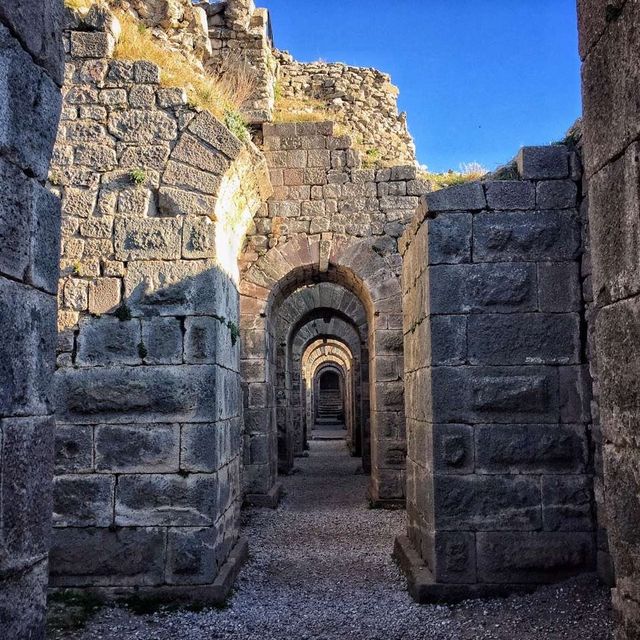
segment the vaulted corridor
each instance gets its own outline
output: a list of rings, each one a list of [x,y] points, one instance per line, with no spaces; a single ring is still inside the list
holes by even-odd
[[[139,638],[150,640],[232,639],[237,640],[342,640],[346,638],[357,640],[513,640],[559,639],[602,640],[609,637],[609,599],[606,590],[595,586],[595,581],[587,575],[553,587],[543,587],[533,595],[497,600],[468,602],[457,606],[418,605],[407,595],[404,579],[390,556],[394,538],[405,528],[405,511],[369,510],[366,501],[367,477],[359,472],[360,460],[350,457],[343,441],[311,441],[309,458],[297,460],[298,473],[284,479],[286,496],[278,510],[252,510],[245,512],[245,534],[251,538],[251,559],[241,574],[228,608],[221,611],[159,613],[147,616],[135,616],[121,608],[104,609],[81,633],[59,636],[73,640]]]

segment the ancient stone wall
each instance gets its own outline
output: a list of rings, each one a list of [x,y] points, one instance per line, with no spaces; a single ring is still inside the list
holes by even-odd
[[[226,0],[225,2],[213,3],[202,2],[199,6],[206,12],[211,48],[211,54],[206,64],[207,69],[218,74],[221,69],[232,74],[234,69],[241,69],[243,74],[249,74],[254,84],[254,90],[242,108],[242,114],[251,124],[259,124],[272,119],[275,100],[275,90],[278,64],[272,48],[273,40],[270,18],[267,10],[255,7],[253,0]]]
[[[319,102],[338,121],[346,124],[357,142],[367,150],[370,160],[390,166],[414,164],[416,160],[414,143],[407,127],[406,114],[398,112],[397,98],[399,93],[388,75],[375,69],[354,67],[339,63],[314,62],[310,63],[296,62],[287,52],[278,52],[280,69],[277,88],[280,96],[298,101],[306,97]]]
[[[23,0],[1,0],[0,5],[0,324],[1,341],[0,360],[0,635],[11,640],[44,640],[44,621],[51,521],[51,496],[53,427],[51,383],[55,359],[55,328],[60,218],[60,202],[44,186],[50,162],[61,106],[60,87],[63,75],[63,53],[61,44],[62,6],[55,0],[44,0],[35,12],[33,3]]]
[[[640,427],[640,402],[638,381],[640,377],[640,227],[639,166],[640,114],[638,110],[637,86],[640,57],[638,26],[640,22],[640,3],[635,0],[604,2],[582,0],[578,3],[584,111],[584,155],[589,198],[589,215],[599,401],[604,453],[604,489],[607,511],[606,524],[616,577],[613,599],[617,620],[616,638],[630,640],[640,635],[640,568],[638,561],[640,546],[637,525],[640,514],[639,452],[637,435]]]
[[[154,64],[110,59],[118,29],[112,17],[95,21],[91,12],[85,19],[68,18],[73,28],[64,35],[68,53],[63,112],[50,179],[62,196],[63,210],[57,386],[58,394],[53,545],[51,555],[51,584],[57,587],[93,587],[112,597],[135,587],[137,593],[212,601],[224,599],[247,545],[238,540],[241,496],[241,450],[242,408],[239,372],[237,254],[254,213],[271,191],[264,157],[251,143],[243,144],[209,113],[189,107],[184,90],[160,86],[160,70]]]
[[[590,447],[590,384],[581,329],[583,306],[580,274],[581,222],[577,209],[579,172],[576,155],[559,146],[523,148],[518,157],[519,180],[474,183],[426,195],[417,217],[403,239],[403,292],[407,434],[408,445],[407,480],[408,537],[398,538],[396,553],[408,569],[411,593],[420,601],[502,593],[512,587],[549,582],[596,566]]]
[[[399,280],[401,261],[396,242],[414,213],[420,195],[426,191],[426,185],[416,178],[416,167],[406,166],[378,170],[361,168],[361,157],[347,136],[335,135],[333,123],[264,124],[263,144],[275,193],[256,215],[241,261],[241,319],[244,381],[246,385],[246,450],[255,452],[246,462],[248,493],[267,496],[276,485],[277,419],[276,393],[278,364],[276,319],[288,297],[307,285],[325,281],[336,283],[356,296],[366,310],[369,335],[364,346],[368,357],[371,444],[363,454],[372,461],[371,497],[378,504],[404,501],[404,421],[402,417],[402,347]]]

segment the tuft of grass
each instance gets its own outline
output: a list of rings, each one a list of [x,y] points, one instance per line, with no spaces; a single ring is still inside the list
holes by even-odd
[[[381,165],[381,151],[377,148],[374,147],[366,149],[364,152],[363,165],[364,169],[379,168]]]
[[[251,138],[246,121],[238,111],[227,110],[224,115],[224,121],[227,128],[242,142],[249,142]]]
[[[422,167],[418,172],[418,177],[431,185],[432,190],[438,190],[458,185],[480,180],[487,175],[488,171],[478,163],[462,163],[459,171],[448,170],[447,172],[437,173],[430,172],[426,167]]]
[[[307,97],[282,97],[281,90],[276,84],[276,101],[274,115],[274,122],[278,123],[297,122],[315,122],[336,121],[336,115],[330,112],[322,101]]]
[[[143,341],[142,341],[137,345],[138,353],[139,357],[143,360],[148,356],[148,351]]]
[[[141,168],[135,168],[130,171],[129,175],[131,182],[138,186],[143,184],[145,181],[147,176],[145,170]]]
[[[161,70],[161,85],[165,87],[185,88],[191,106],[206,110],[222,120],[227,112],[237,112],[255,91],[255,79],[248,64],[239,59],[230,57],[217,69],[215,74],[207,73],[199,69],[178,51],[165,47],[148,29],[142,28],[140,24],[128,14],[121,12],[116,13],[121,25],[121,34],[113,56],[118,59],[134,61],[143,60],[156,64]]]

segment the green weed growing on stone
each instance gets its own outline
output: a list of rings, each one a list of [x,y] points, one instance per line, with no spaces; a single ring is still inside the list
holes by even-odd
[[[363,163],[363,167],[369,169],[378,167],[381,161],[381,153],[378,148],[372,147],[374,148],[368,148],[364,153]]]
[[[81,277],[82,275],[82,267],[81,262],[77,261],[73,264],[71,271],[73,276]]]
[[[241,114],[237,111],[227,110],[224,115],[224,121],[227,128],[242,142],[250,142],[250,135],[247,124]]]
[[[124,303],[116,310],[115,315],[120,321],[127,321],[132,319],[130,308]]]
[[[141,341],[137,346],[138,352],[139,357],[143,360],[148,356],[148,351],[144,343],[144,342]]]
[[[137,185],[142,185],[145,181],[147,176],[145,170],[141,168],[135,168],[130,171],[129,175],[131,182]]]
[[[231,334],[231,338],[232,346],[235,346],[237,342],[240,335],[240,330],[236,323],[230,320],[227,324]]]

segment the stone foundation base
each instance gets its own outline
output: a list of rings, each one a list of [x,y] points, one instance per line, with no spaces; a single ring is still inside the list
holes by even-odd
[[[467,584],[437,583],[431,572],[415,549],[407,536],[398,536],[395,541],[393,556],[405,574],[407,579],[409,593],[414,600],[421,604],[436,603],[453,603],[476,598],[504,597],[511,594],[532,592],[540,585],[534,584],[525,585],[513,584],[499,584],[479,583]]]
[[[50,593],[77,591],[93,595],[106,602],[125,602],[133,598],[160,604],[196,605],[213,606],[224,604],[230,594],[236,579],[242,567],[247,560],[249,547],[247,538],[239,538],[217,576],[213,584],[195,585],[124,586],[98,587],[54,587],[49,589]]]
[[[254,507],[275,509],[278,507],[283,491],[282,483],[276,483],[267,494],[247,494],[244,499],[245,505]]]

